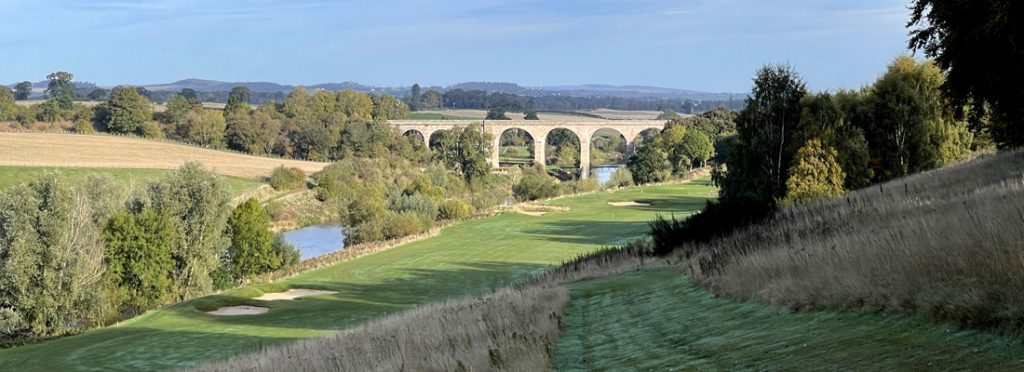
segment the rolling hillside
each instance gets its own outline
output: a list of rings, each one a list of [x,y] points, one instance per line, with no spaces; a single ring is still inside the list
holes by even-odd
[[[1024,369],[1024,344],[1015,336],[1019,320],[1024,207],[1024,152],[1008,152],[912,176],[851,193],[849,197],[785,209],[772,219],[700,246],[684,245],[670,258],[650,259],[639,244],[578,259],[518,287],[489,295],[403,313],[335,336],[272,348],[222,363],[203,366],[201,370],[315,369],[330,366],[358,367],[361,360],[370,360],[380,369],[397,366],[440,370],[493,369],[620,370],[624,369],[767,370],[959,370],[1014,371]],[[348,359],[357,344],[361,357]],[[1005,335],[971,328],[1002,330]],[[406,332],[428,324],[424,332]],[[490,306],[505,301],[509,307]],[[403,352],[430,350],[429,354]],[[547,320],[557,322],[558,332]]]

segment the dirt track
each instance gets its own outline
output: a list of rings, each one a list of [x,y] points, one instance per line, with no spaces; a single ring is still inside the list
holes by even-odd
[[[310,173],[321,170],[327,163],[260,157],[202,148],[179,144],[131,137],[121,137],[101,135],[87,135],[40,133],[0,133],[0,165],[72,167],[141,168],[174,169],[189,160],[198,161],[220,174],[244,177],[259,177],[268,176],[274,168],[279,166],[296,167]]]

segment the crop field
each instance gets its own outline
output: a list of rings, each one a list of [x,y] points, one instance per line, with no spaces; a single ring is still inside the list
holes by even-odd
[[[917,317],[897,317],[874,312],[813,311],[794,313],[787,309],[720,298],[693,284],[680,272],[672,268],[644,270],[576,282],[569,285],[572,300],[564,312],[565,322],[555,354],[555,365],[558,370],[959,370],[1021,370],[1024,366],[1024,345],[1013,339],[980,332],[960,331]]]
[[[462,296],[485,293],[525,279],[578,255],[644,235],[648,230],[647,221],[659,213],[686,213],[701,209],[707,199],[715,195],[715,189],[705,180],[684,184],[624,189],[611,193],[598,193],[552,201],[547,204],[568,208],[567,212],[553,212],[540,216],[512,213],[460,223],[444,229],[439,236],[302,274],[274,283],[251,286],[153,311],[118,325],[38,344],[0,351],[0,370],[149,370],[185,367],[257,350],[266,346],[326,334],[416,306]],[[266,292],[280,292],[289,288],[333,290],[339,293],[285,301],[264,301],[253,299]],[[250,305],[270,308],[267,313],[259,315],[220,317],[206,314],[209,310],[232,305]],[[612,206],[608,203],[643,199],[654,204],[623,207]]]
[[[128,168],[86,168],[52,167],[6,166],[0,166],[0,191],[6,190],[14,186],[31,180],[45,173],[60,173],[69,183],[76,184],[84,181],[89,174],[107,174],[119,183],[130,187],[144,185],[150,181],[156,180],[169,174],[172,170],[162,169]],[[229,176],[222,177],[232,195],[239,195],[253,190],[263,183],[253,178]]]
[[[300,168],[308,174],[321,170],[327,163],[253,156],[174,143],[131,137],[118,137],[114,136],[38,133],[0,133],[0,166],[61,167],[175,169],[187,161],[197,161],[223,175],[254,178],[268,176],[275,167],[282,166]]]
[[[576,110],[579,112],[599,116],[609,120],[654,120],[662,113],[658,111],[633,111],[606,109],[595,109],[591,110]]]
[[[435,112],[418,111],[416,112],[410,112],[408,119],[411,120],[468,120],[481,119],[484,117],[478,117],[460,116],[452,114],[448,114],[443,111]]]

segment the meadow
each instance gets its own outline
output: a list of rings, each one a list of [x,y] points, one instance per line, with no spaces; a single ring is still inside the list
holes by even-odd
[[[566,212],[551,212],[541,216],[512,213],[463,222],[443,229],[438,237],[422,240],[271,283],[250,286],[156,310],[117,325],[37,344],[0,351],[0,370],[156,370],[193,366],[202,362],[213,361],[304,338],[326,335],[417,306],[470,295],[479,295],[529,279],[562,262],[609,245],[624,243],[648,232],[647,221],[659,213],[697,211],[716,191],[705,180],[686,184],[642,187],[555,200],[547,204],[567,208]],[[290,288],[334,290],[337,294],[308,297],[292,301],[260,301],[252,298],[267,292],[280,292]],[[269,307],[269,313],[250,316],[221,317],[205,314],[210,310],[229,305],[248,305]],[[615,207],[607,203],[642,199],[655,202],[648,206]]]
[[[222,175],[255,178],[268,176],[274,168],[281,166],[300,168],[308,174],[321,170],[327,163],[253,156],[170,142],[157,141],[135,137],[124,137],[105,135],[84,135],[72,134],[0,132],[0,165],[9,166],[116,168],[129,169],[175,169],[188,160],[196,161]]]

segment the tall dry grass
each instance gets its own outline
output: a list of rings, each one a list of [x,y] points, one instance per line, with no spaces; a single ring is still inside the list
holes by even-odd
[[[493,370],[530,371],[551,370],[551,360],[561,324],[561,311],[569,299],[568,291],[562,287],[532,286],[527,288],[507,289],[482,297],[426,306],[371,322],[353,329],[328,336],[265,349],[259,352],[241,356],[222,362],[205,365],[195,369],[201,371],[466,371]]]
[[[590,255],[580,257],[519,285],[479,297],[456,300],[420,307],[373,321],[361,326],[329,336],[268,348],[220,362],[203,365],[193,370],[202,371],[313,371],[332,370],[355,371],[433,371],[437,370],[456,371],[495,370],[526,371],[550,370],[553,352],[561,326],[562,312],[569,299],[569,292],[562,284],[591,277],[629,271],[650,264],[666,264],[662,259],[649,259],[650,247],[641,241],[623,247],[606,249]]]
[[[923,313],[943,321],[952,321],[967,327],[1000,330],[1024,336],[1024,151],[987,156],[963,164],[927,172],[852,193],[846,197],[785,209],[777,217],[706,244],[685,246],[679,251],[691,258],[683,262],[694,275],[716,293],[795,308],[824,307],[880,309],[900,313]]]

